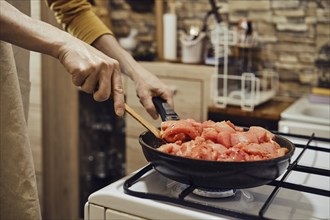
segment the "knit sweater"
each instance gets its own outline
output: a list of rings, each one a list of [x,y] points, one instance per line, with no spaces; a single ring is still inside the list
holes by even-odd
[[[92,6],[88,1],[84,0],[69,0],[71,1],[63,0],[47,0],[48,5],[50,9],[54,11],[58,23],[62,25],[63,29],[78,38],[89,44],[91,44],[99,37],[105,34],[113,34],[111,30],[98,18],[92,10]]]

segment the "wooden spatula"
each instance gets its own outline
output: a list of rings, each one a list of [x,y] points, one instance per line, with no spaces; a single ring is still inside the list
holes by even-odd
[[[161,139],[160,130],[154,126],[146,120],[136,112],[129,106],[125,103],[125,109],[127,113],[128,113],[141,124],[147,129],[153,133],[157,138]]]

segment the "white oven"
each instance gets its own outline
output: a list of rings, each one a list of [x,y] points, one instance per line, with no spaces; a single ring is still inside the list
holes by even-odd
[[[291,160],[291,165],[287,172],[268,185],[245,189],[236,189],[219,193],[209,192],[212,198],[199,195],[194,192],[183,193],[189,186],[168,179],[157,172],[149,165],[101,189],[90,195],[85,207],[84,220],[104,219],[114,219],[260,219],[264,218],[273,219],[330,219],[330,213],[330,143],[329,139],[311,137],[307,136],[280,134],[292,141],[296,146],[296,150]]]

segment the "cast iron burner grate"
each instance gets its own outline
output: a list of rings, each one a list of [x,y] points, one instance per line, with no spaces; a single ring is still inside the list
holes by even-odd
[[[318,138],[314,137],[314,134],[309,137],[300,135],[284,134],[277,132],[272,132],[284,136],[303,138],[308,142],[304,145],[300,144],[295,144],[296,148],[301,148],[302,150],[298,156],[289,166],[286,172],[285,172],[280,180],[275,180],[266,185],[274,186],[274,188],[258,212],[258,214],[250,214],[219,207],[210,206],[192,201],[184,200],[187,196],[192,194],[196,187],[189,185],[180,192],[177,197],[173,197],[156,193],[143,192],[131,190],[131,187],[135,184],[147,173],[153,169],[153,165],[149,164],[138,172],[126,180],[124,184],[124,192],[129,195],[147,199],[156,200],[184,206],[217,214],[236,218],[247,219],[266,219],[265,214],[275,198],[281,187],[284,188],[297,191],[315,194],[316,195],[330,197],[330,191],[307,186],[286,182],[287,178],[292,171],[296,171],[328,177],[330,177],[330,173],[329,170],[306,166],[298,165],[299,161],[307,149],[317,151],[322,151],[326,153],[330,153],[330,149],[328,149],[310,145],[313,140],[319,140],[329,142],[330,140],[322,138]]]

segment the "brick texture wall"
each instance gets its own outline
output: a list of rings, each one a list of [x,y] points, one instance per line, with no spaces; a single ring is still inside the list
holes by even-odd
[[[221,6],[220,13],[222,18],[231,28],[236,26],[238,21],[242,18],[252,19],[254,29],[258,36],[259,47],[258,60],[261,66],[274,68],[280,74],[280,95],[289,96],[299,96],[309,91],[310,87],[316,84],[317,79],[317,75],[319,71],[315,64],[316,61],[319,57],[321,48],[330,43],[330,0],[325,0],[217,0],[217,5]],[[156,20],[153,0],[139,0],[139,2],[126,0],[109,0],[109,5],[112,28],[118,38],[127,36],[131,28],[136,28],[139,32],[137,37],[138,43],[137,51],[141,52],[145,52],[156,55]],[[176,8],[178,19],[178,30],[184,30],[191,22],[202,21],[206,14],[211,8],[208,0],[176,0]],[[211,29],[215,19],[210,17],[207,24]],[[139,4],[141,7],[137,9],[134,4]]]

